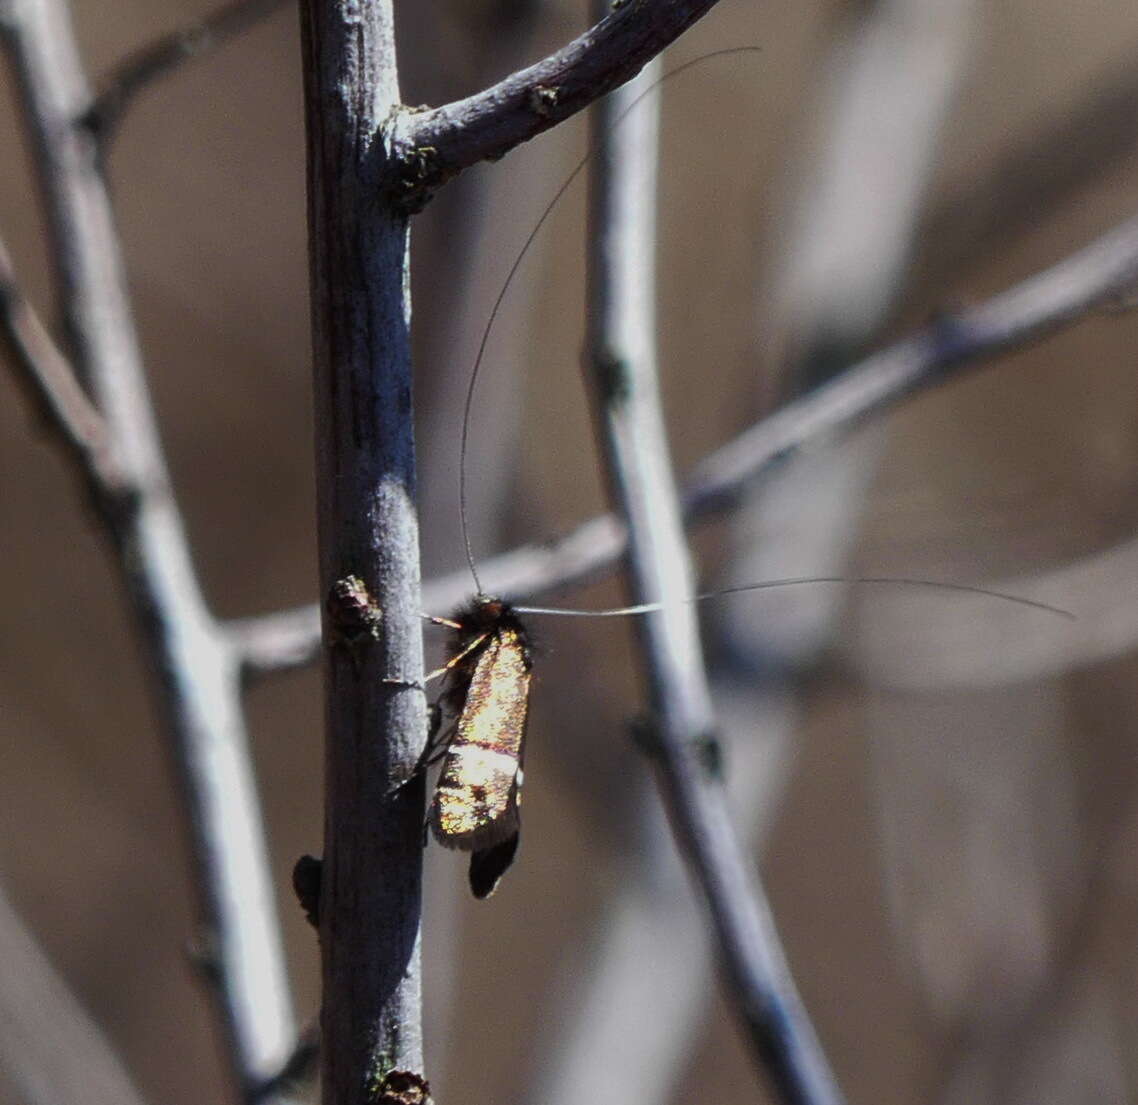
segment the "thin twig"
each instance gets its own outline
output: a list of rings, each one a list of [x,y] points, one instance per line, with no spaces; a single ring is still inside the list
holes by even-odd
[[[749,482],[817,439],[848,430],[911,394],[950,380],[967,369],[1028,346],[1082,320],[1124,296],[1138,284],[1138,218],[1118,226],[1077,253],[1000,294],[866,358],[824,386],[774,412],[698,464],[681,495],[684,519],[689,526],[730,508]],[[614,569],[628,549],[624,530],[612,515],[599,515],[549,544],[521,546],[479,565],[487,590],[514,599],[530,599],[599,578]],[[314,605],[293,611],[243,621],[239,640],[256,641],[254,672],[262,673],[311,662],[318,650],[318,611]],[[464,569],[425,584],[424,599],[427,610],[443,610],[457,605],[470,592],[469,573]]]
[[[410,210],[420,208],[438,187],[461,170],[480,161],[498,159],[519,144],[560,123],[632,77],[713,7],[717,0],[642,0],[612,5],[609,15],[557,52],[471,97],[432,110],[404,113],[395,124],[391,138],[403,170],[398,179],[387,184]]]
[[[45,202],[57,291],[74,364],[104,422],[106,451],[125,493],[119,502],[103,502],[103,512],[141,633],[158,677],[159,700],[184,792],[219,1015],[225,1029],[229,1065],[242,1092],[251,1099],[280,1066],[294,1042],[291,1006],[240,699],[239,667],[227,641],[208,612],[200,592],[160,446],[126,291],[118,237],[96,146],[89,131],[75,124],[92,102],[66,7],[61,0],[6,0],[0,7],[0,22],[17,78]]]
[[[315,605],[307,605],[270,614],[231,620],[224,625],[234,652],[240,659],[244,676],[251,680],[266,675],[308,666],[318,658],[321,646],[320,611]]]
[[[51,427],[73,455],[78,467],[97,482],[103,494],[115,496],[120,489],[120,476],[114,469],[104,421],[81,387],[72,368],[36,312],[20,291],[6,246],[0,241],[0,332],[9,350],[19,378],[23,381]]]
[[[671,466],[659,391],[655,336],[655,267],[658,113],[640,109],[617,136],[610,125],[639,89],[630,85],[599,105],[595,126],[597,154],[591,180],[587,356],[612,495],[628,524],[631,602],[644,603],[691,594],[691,568]],[[755,1059],[772,1080],[782,1101],[796,1105],[837,1105],[842,1099],[792,980],[765,896],[743,855],[727,810],[723,788],[700,761],[699,746],[716,731],[694,606],[679,602],[637,622],[653,711],[653,734],[661,787],[673,827],[699,885],[713,925],[730,992],[749,1034]]]
[[[688,485],[684,504],[695,514],[724,507],[757,471],[785,458],[806,443],[836,429],[854,425],[920,388],[938,384],[972,365],[1037,342],[1118,299],[1138,282],[1138,218],[1115,228],[1079,252],[981,304],[939,319],[933,326],[866,359],[825,386],[763,420],[698,465]]]
[[[935,1062],[929,1064],[927,1088],[917,1100],[948,1105],[961,1099],[954,1082],[971,1067],[979,1067],[991,1089],[991,1101],[1013,1101],[1028,1072],[1034,1072],[1039,1047],[1054,1047],[1053,1027],[1086,976],[1102,966],[1094,961],[1096,946],[1114,925],[1127,933],[1119,938],[1129,944],[1129,931],[1118,889],[1119,873],[1132,867],[1125,843],[1135,813],[1130,790],[1121,797],[1106,796],[1106,809],[1094,811],[1092,837],[1078,852],[1083,863],[1068,891],[1061,919],[1050,936],[1047,961],[1026,982],[1024,992],[1009,996],[1014,1008],[994,1024],[969,1007],[944,1036]],[[1102,1086],[1102,1068],[1095,1063],[1094,1085]],[[1070,1015],[1063,1022],[1072,1027]]]
[[[116,65],[102,83],[102,88],[81,120],[97,137],[104,151],[113,138],[126,112],[139,94],[158,81],[167,77],[188,61],[199,58],[241,34],[284,5],[287,0],[232,0],[197,23],[163,36],[132,53]]]

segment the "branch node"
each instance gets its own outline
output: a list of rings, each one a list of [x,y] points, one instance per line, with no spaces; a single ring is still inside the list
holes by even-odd
[[[382,632],[382,612],[371,595],[366,585],[358,576],[351,574],[336,581],[330,589],[326,604],[333,644],[345,646],[354,653],[372,642],[380,640]]]
[[[724,746],[717,732],[706,732],[692,741],[696,760],[705,779],[721,785],[726,777]]]
[[[557,87],[538,84],[529,91],[529,106],[534,113],[543,118],[548,118],[558,102],[559,96],[559,91]]]
[[[624,406],[632,393],[628,361],[608,347],[599,350],[590,358],[593,376],[601,401],[618,409]]]
[[[212,986],[218,986],[224,983],[218,938],[215,928],[202,924],[186,943],[186,953],[191,966]]]
[[[403,1070],[393,1070],[388,1072],[370,1096],[372,1105],[432,1105],[429,1083],[420,1073]]]
[[[656,720],[647,714],[642,714],[627,721],[627,732],[633,746],[637,751],[654,762],[658,759],[661,749],[660,737]]]
[[[391,198],[401,212],[407,215],[417,214],[430,202],[438,188],[447,178],[443,173],[439,164],[437,147],[428,145],[411,147],[393,162],[395,169],[388,191]]]
[[[723,782],[725,777],[725,757],[722,742],[717,732],[709,731],[691,739],[688,743],[691,750],[691,762],[698,768],[702,779],[717,784]],[[642,715],[629,721],[627,730],[634,747],[655,763],[660,758],[663,749],[658,720],[648,715]]]

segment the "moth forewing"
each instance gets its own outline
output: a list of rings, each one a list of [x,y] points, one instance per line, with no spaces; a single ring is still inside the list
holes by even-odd
[[[490,634],[484,645],[471,655],[474,669],[466,688],[434,795],[432,825],[436,838],[446,846],[468,850],[495,845],[517,827],[516,792],[525,731],[530,673],[523,643],[515,632],[505,627]]]
[[[487,897],[515,856],[520,824],[519,807],[531,666],[527,636],[519,619],[505,603],[483,597],[458,615],[454,655],[443,700],[455,718],[428,819],[436,839],[445,846],[472,852],[470,879],[475,897]]]

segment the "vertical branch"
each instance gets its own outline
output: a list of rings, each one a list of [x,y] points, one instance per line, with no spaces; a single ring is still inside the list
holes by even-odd
[[[641,132],[617,149],[611,126],[631,91],[626,89],[606,100],[597,120],[598,134],[591,203],[588,363],[592,373],[613,494],[628,522],[630,565],[635,603],[683,598],[690,593],[690,569],[662,417],[655,356],[654,281],[656,120],[638,122]],[[728,818],[722,787],[707,777],[698,746],[714,734],[714,720],[692,604],[677,601],[639,626],[654,713],[661,786],[674,827],[697,877],[712,920],[728,982],[756,1051],[785,1103],[835,1105],[842,1099],[792,982],[764,896],[748,869]],[[652,80],[650,68],[640,79]]]
[[[293,1033],[291,1007],[241,706],[237,657],[207,610],[197,582],[159,442],[128,301],[117,232],[94,141],[79,121],[92,101],[63,0],[0,0],[0,26],[15,69],[44,196],[58,296],[74,361],[106,426],[106,464],[117,474],[114,488],[91,478],[102,515],[117,546],[119,566],[159,680],[160,701],[184,789],[217,1000],[226,1030],[231,1068],[249,1098],[273,1075],[291,1048]]]
[[[325,854],[320,908],[323,963],[323,1085],[325,1102],[358,1102],[394,1068],[418,1072],[422,1065],[420,1014],[420,931],[423,788],[415,769],[425,738],[409,340],[408,221],[384,196],[380,183],[387,156],[381,130],[399,106],[392,4],[337,0],[308,0],[302,7],[308,152],[308,182],[321,590],[328,599],[325,612],[326,746]],[[352,633],[352,604],[343,585],[353,575],[363,582],[381,617],[373,633]]]

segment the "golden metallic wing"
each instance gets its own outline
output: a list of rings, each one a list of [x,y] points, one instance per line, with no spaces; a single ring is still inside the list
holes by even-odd
[[[436,838],[447,847],[483,851],[503,842],[518,832],[518,798],[531,673],[526,645],[522,633],[505,625],[488,635],[485,646],[472,656],[473,672],[436,788],[430,819]]]

